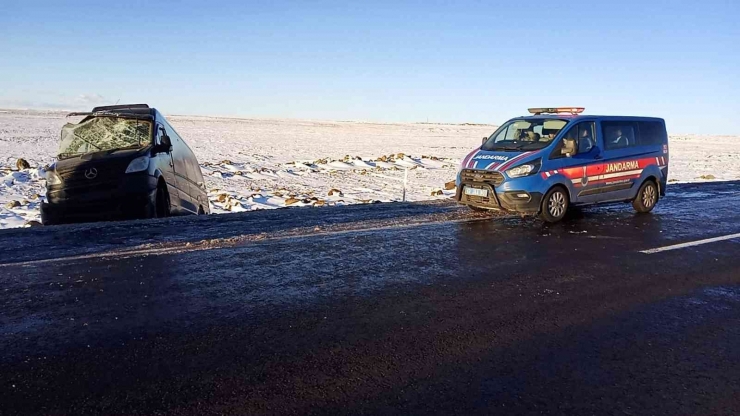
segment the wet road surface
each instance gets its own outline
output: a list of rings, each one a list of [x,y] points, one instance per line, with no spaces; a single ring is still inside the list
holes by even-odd
[[[635,216],[628,204],[581,210],[563,223],[550,226],[531,219],[473,213],[449,203],[388,204],[320,209],[294,209],[207,217],[2,231],[0,241],[0,414],[182,414],[398,414],[729,415],[740,411],[740,237],[740,182],[673,186],[654,214]],[[725,239],[673,250],[670,246],[716,237]]]

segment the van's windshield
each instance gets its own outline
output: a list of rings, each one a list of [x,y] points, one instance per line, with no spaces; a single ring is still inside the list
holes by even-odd
[[[112,117],[95,117],[78,124],[69,123],[63,126],[61,133],[61,141],[57,158],[62,159],[97,152],[140,148],[151,144],[152,128],[152,123],[146,120]]]
[[[483,145],[481,149],[489,151],[528,151],[541,149],[549,145],[558,133],[568,122],[567,120],[557,119],[516,119],[508,122],[495,131]]]

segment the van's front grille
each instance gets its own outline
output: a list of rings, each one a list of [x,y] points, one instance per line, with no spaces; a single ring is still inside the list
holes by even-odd
[[[504,180],[504,176],[499,172],[483,170],[465,169],[461,172],[461,182],[475,182],[486,183],[491,185],[495,187],[499,186]]]
[[[119,180],[123,179],[129,160],[117,161],[111,161],[110,160],[97,163],[87,163],[76,166],[72,169],[64,171],[57,171],[62,180],[65,187],[92,186],[102,183],[118,182]]]
[[[66,184],[63,190],[65,197],[68,198],[82,196],[88,196],[96,194],[105,194],[118,190],[119,181],[99,181],[91,180],[86,183],[77,183],[76,187]]]
[[[472,195],[464,195],[464,202],[470,203],[478,205],[484,205],[497,206],[497,203],[490,198]]]

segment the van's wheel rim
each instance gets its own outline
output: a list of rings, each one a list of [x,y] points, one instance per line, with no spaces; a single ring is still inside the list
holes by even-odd
[[[559,218],[564,214],[566,207],[566,199],[564,193],[557,191],[552,193],[549,199],[548,204],[548,210],[551,216],[555,218]]]
[[[656,201],[657,193],[655,186],[651,184],[644,188],[642,195],[642,201],[643,205],[647,208],[651,208],[655,205]]]

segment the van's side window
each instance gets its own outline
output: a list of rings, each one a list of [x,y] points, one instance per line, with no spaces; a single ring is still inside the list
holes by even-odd
[[[179,142],[179,136],[167,125],[165,125],[164,128],[167,134],[170,138],[174,145],[175,142]]]
[[[181,138],[180,137],[171,125],[165,120],[164,121],[164,127],[171,140],[173,143],[177,142],[181,142]]]
[[[615,150],[630,147],[641,145],[640,133],[636,122],[618,121],[602,121],[602,132],[604,140],[605,150]]]
[[[161,144],[162,142],[161,138],[166,134],[163,126],[158,124],[157,127],[156,144]]]
[[[638,122],[640,137],[639,145],[662,145],[667,141],[665,129],[661,122],[653,121],[646,121],[644,122]]]
[[[573,126],[568,130],[563,138],[556,146],[549,159],[556,159],[566,157],[560,150],[563,148],[564,140],[575,140],[577,144],[578,153],[582,154],[590,152],[596,145],[595,134],[595,122],[582,122]]]
[[[577,125],[578,129],[578,135],[577,139],[578,147],[578,153],[582,154],[590,152],[596,145],[595,132],[595,122],[584,122]]]

